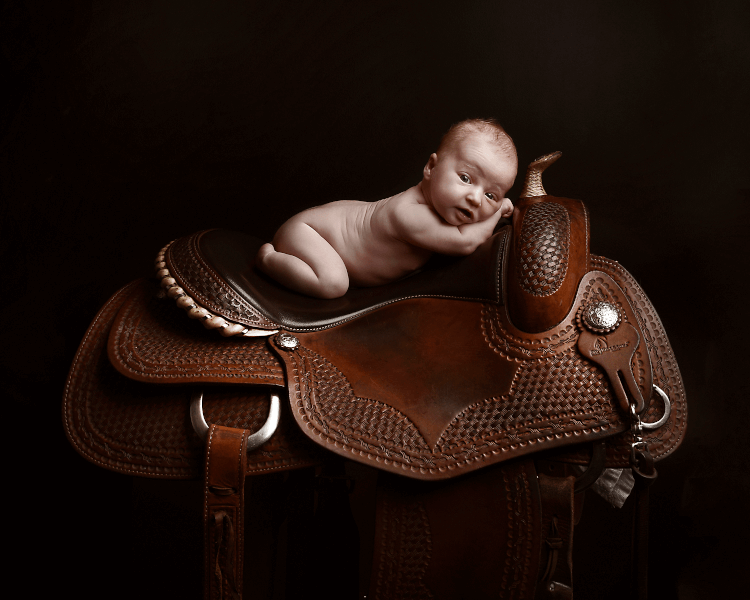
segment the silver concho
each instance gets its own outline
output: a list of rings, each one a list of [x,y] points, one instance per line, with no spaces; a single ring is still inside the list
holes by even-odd
[[[607,333],[615,330],[619,325],[621,321],[621,315],[619,310],[613,303],[605,301],[598,301],[590,304],[584,308],[581,317],[582,322],[587,328],[596,333]]]
[[[278,346],[284,349],[291,350],[296,349],[299,344],[299,340],[294,336],[290,334],[286,333],[280,333],[276,338],[276,342]]]

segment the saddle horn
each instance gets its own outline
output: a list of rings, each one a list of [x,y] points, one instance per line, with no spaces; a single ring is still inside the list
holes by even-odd
[[[546,168],[560,158],[563,152],[557,151],[538,158],[528,165],[523,189],[519,197],[524,198],[543,196],[547,195],[542,183],[542,173]]]

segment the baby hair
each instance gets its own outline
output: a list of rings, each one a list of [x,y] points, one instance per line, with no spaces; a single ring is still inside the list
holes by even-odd
[[[517,154],[515,146],[512,139],[496,119],[492,118],[473,118],[464,120],[451,126],[442,138],[438,150],[438,154],[445,151],[472,134],[481,133],[490,136],[497,145],[499,149],[505,152],[510,156],[516,158]]]

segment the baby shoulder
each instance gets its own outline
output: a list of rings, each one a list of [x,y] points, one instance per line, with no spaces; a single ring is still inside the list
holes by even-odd
[[[441,220],[431,207],[427,205],[410,198],[404,198],[395,203],[391,208],[390,213],[391,222],[401,231],[408,231],[440,228],[442,224]]]

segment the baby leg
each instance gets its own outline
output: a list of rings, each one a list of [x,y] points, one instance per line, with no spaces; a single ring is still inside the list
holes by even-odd
[[[301,221],[292,220],[284,224],[277,233],[272,244],[266,244],[260,248],[256,261],[259,268],[268,275],[292,290],[320,298],[336,298],[342,296],[348,290],[349,280],[345,264],[334,248],[310,226]]]

